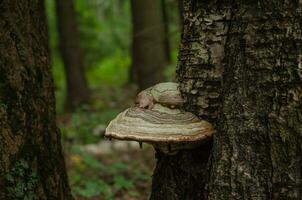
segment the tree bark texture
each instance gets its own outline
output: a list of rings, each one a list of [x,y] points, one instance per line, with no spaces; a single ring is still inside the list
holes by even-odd
[[[163,80],[163,72],[164,68],[167,63],[165,55],[164,33],[163,20],[161,11],[161,7],[160,0],[131,0],[132,18],[133,27],[132,50],[132,77],[136,82],[137,80],[140,90],[145,89]]]
[[[46,18],[44,14],[44,9],[41,1],[32,1],[4,0],[0,2],[0,42],[0,199],[6,200],[17,199],[29,199],[33,200],[48,199],[72,199],[68,183],[60,141],[60,134],[55,122],[55,102],[53,81],[51,77],[47,35]]]
[[[79,33],[77,27],[76,21],[76,17],[73,0],[56,0],[57,19],[59,38],[60,50],[64,65],[66,77],[67,93],[65,107],[68,110],[73,110],[82,103],[88,102],[89,98],[89,91],[85,77],[85,74],[83,68],[83,55],[80,46],[80,40]]]
[[[178,78],[186,102],[185,109],[211,122],[215,125],[217,132],[214,137],[212,150],[207,158],[191,156],[202,150],[181,152],[169,160],[168,156],[163,155],[159,156],[154,174],[151,199],[161,199],[166,194],[178,194],[164,199],[301,199],[302,193],[302,64],[302,3],[297,1],[276,1],[272,2],[262,1],[234,1],[230,2],[216,1],[197,1],[185,0],[184,5],[184,26],[177,70]],[[168,176],[163,176],[168,168],[178,163],[177,171]],[[203,172],[198,173],[189,169],[193,166]],[[166,182],[173,182],[176,187],[169,187]],[[200,188],[192,190],[190,188],[195,188],[198,183]],[[183,195],[191,193],[189,198]],[[184,174],[185,168],[188,173]]]

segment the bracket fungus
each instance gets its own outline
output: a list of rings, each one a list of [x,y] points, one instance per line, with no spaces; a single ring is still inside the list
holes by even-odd
[[[135,102],[139,107],[143,108],[152,109],[155,103],[160,104],[169,107],[173,108],[182,106],[183,102],[183,99],[179,90],[178,89],[178,84],[173,82],[163,82],[165,83],[160,83],[153,86],[144,90],[138,94],[136,99]]]
[[[110,122],[105,132],[105,137],[109,138],[113,138],[121,140],[129,140],[139,142],[141,147],[143,142],[153,145],[155,149],[157,149],[167,154],[174,154],[183,149],[191,149],[196,147],[211,137],[215,131],[210,123],[199,119],[198,117],[191,113],[181,109],[183,102],[177,83],[161,83],[141,92],[136,99],[136,106],[127,109]]]

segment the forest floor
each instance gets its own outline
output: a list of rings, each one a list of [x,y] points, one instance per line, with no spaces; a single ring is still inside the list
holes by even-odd
[[[94,89],[92,93],[92,100],[90,104],[82,107],[76,111],[68,114],[62,112],[58,117],[58,124],[62,133],[62,138],[70,184],[73,195],[78,200],[143,200],[147,199],[150,192],[152,177],[152,172],[155,165],[154,151],[152,147],[145,144],[141,150],[138,143],[113,140],[111,141],[103,139],[103,134],[106,126],[119,112],[132,105],[135,97],[135,88],[131,86],[122,88],[118,88],[102,87]]]
[[[122,148],[123,149],[112,148],[110,153],[107,148],[104,153],[94,153],[87,151],[83,148],[74,149],[70,151],[66,151],[66,159],[68,172],[72,191],[77,200],[85,199],[94,200],[98,199],[103,200],[115,199],[118,200],[143,200],[147,199],[150,191],[152,178],[151,177],[154,164],[154,153],[152,147],[148,146],[143,148],[142,150],[137,147],[134,148],[130,146],[128,149]],[[96,145],[100,151],[102,150],[102,145]],[[100,144],[105,144],[104,142]]]

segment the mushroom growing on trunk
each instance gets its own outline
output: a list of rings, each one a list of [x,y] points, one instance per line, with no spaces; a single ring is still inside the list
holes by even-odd
[[[106,129],[105,137],[118,139],[136,141],[140,143],[140,147],[143,142],[151,144],[156,149],[167,154],[174,154],[181,150],[195,148],[210,138],[215,131],[210,123],[199,119],[198,117],[191,113],[187,112],[182,109],[183,101],[177,83],[168,82],[158,84],[139,93],[136,100],[136,106],[127,109],[112,120]]]

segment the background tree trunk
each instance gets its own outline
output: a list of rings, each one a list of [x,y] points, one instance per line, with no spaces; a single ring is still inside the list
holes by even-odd
[[[51,77],[48,47],[46,19],[44,15],[43,1],[29,1],[5,0],[0,2],[0,105],[0,199],[36,199],[72,199],[67,179],[66,171],[60,143],[60,134],[55,122],[55,105],[53,81]]]
[[[217,132],[214,138],[213,149],[203,146],[193,151],[185,151],[173,156],[158,155],[157,165],[154,174],[151,199],[300,199],[302,187],[301,177],[302,171],[302,61],[302,38],[301,34],[302,26],[302,9],[298,2],[265,2],[237,3],[227,4],[220,1],[203,2],[186,0],[184,4],[184,27],[182,41],[180,49],[177,74],[186,103],[184,108],[213,123],[216,127]],[[200,156],[207,151],[212,152],[207,156]],[[176,194],[171,197],[166,194]]]
[[[184,23],[184,19],[183,15],[184,13],[183,4],[183,0],[178,0],[177,3],[178,3],[179,17],[180,27],[183,27]]]
[[[166,60],[169,64],[171,61],[171,53],[170,42],[169,37],[170,39],[169,26],[169,22],[168,13],[169,15],[167,8],[166,0],[161,0],[161,6],[163,19],[164,37],[164,42],[165,54]]]
[[[144,89],[155,84],[163,80],[163,71],[166,64],[164,41],[164,32],[162,15],[161,10],[161,5],[159,0],[131,0],[132,16],[133,27],[132,54],[132,77],[135,81],[137,80],[140,90]]]
[[[76,22],[76,17],[74,7],[73,0],[56,0],[57,19],[59,38],[60,50],[64,65],[67,83],[67,94],[66,98],[65,107],[68,110],[72,110],[80,104],[89,101],[89,91],[85,77],[85,74],[83,68],[83,57],[80,46],[79,42],[80,40]]]

